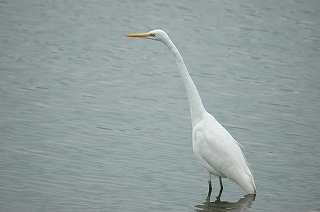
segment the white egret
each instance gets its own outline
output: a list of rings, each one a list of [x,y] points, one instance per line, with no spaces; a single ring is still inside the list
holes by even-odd
[[[211,190],[212,192],[211,175],[219,176],[220,186],[220,191],[217,198],[220,198],[223,189],[222,178],[228,178],[236,183],[248,194],[256,194],[256,188],[253,176],[243,153],[239,146],[239,144],[219,122],[209,113],[205,109],[199,94],[195,85],[189,74],[182,57],[178,50],[169,37],[163,30],[158,29],[145,33],[125,34],[126,37],[146,38],[164,43],[172,52],[176,60],[177,66],[184,83],[189,103],[191,115],[193,150],[197,159],[203,168],[207,176],[209,185],[208,199],[210,200]]]

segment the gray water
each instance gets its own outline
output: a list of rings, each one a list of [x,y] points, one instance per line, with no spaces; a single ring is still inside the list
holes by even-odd
[[[59,1],[0,1],[0,12],[0,204],[0,211],[243,211],[320,211],[320,70],[320,4],[318,0],[296,1],[153,1]],[[224,179],[224,190],[220,203],[213,198],[211,203],[205,203],[208,188],[205,174],[193,155],[191,139],[191,124],[188,104],[184,88],[171,53],[163,44],[147,40],[123,38],[126,33],[145,32],[161,27],[167,32],[180,51],[199,91],[207,110],[215,116],[244,147],[244,151],[253,171],[257,187],[257,197],[246,196],[243,190],[230,180]],[[213,178],[213,197],[218,194],[219,184],[217,178]]]

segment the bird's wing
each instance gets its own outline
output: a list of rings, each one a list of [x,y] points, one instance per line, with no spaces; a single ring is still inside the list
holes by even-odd
[[[194,127],[195,131],[194,142],[198,144],[196,148],[197,154],[198,154],[197,158],[203,166],[207,170],[214,175],[228,178],[235,182],[246,191],[249,189],[245,187],[255,187],[254,182],[250,182],[254,179],[253,178],[245,158],[237,142],[228,132],[225,128],[221,125],[213,118],[203,122],[201,127]]]

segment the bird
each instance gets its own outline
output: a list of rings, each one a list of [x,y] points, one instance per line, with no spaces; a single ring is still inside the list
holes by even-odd
[[[183,80],[187,95],[190,108],[192,128],[192,141],[193,151],[196,158],[205,171],[208,180],[209,188],[207,198],[210,202],[211,191],[212,192],[211,176],[213,175],[219,178],[220,186],[219,195],[215,198],[220,199],[223,189],[222,178],[228,178],[237,184],[248,194],[256,194],[256,187],[250,166],[246,159],[245,155],[242,151],[242,147],[222,125],[205,109],[198,91],[189,73],[182,57],[180,53],[165,31],[157,29],[144,33],[138,33],[126,34],[125,37],[132,38],[143,38],[163,42],[171,51],[176,61],[177,67]]]

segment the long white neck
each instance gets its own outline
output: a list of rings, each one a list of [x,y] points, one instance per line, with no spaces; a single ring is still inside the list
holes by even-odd
[[[203,105],[201,98],[195,85],[191,77],[190,76],[182,57],[178,50],[169,37],[164,41],[163,41],[166,46],[171,50],[176,60],[177,66],[184,83],[190,107],[192,126],[193,126],[202,118],[205,113],[207,113]]]

